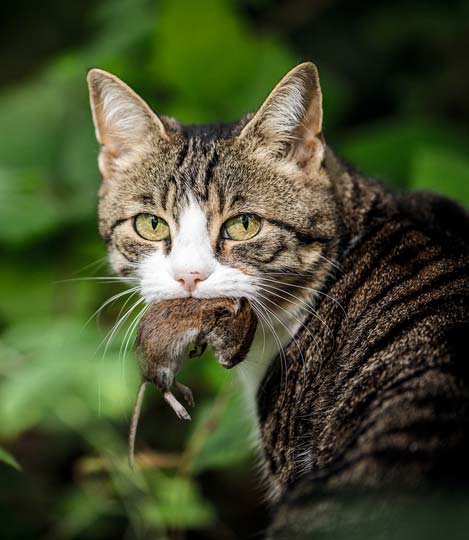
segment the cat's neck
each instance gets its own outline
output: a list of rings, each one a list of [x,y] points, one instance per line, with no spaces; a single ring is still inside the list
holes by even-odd
[[[370,218],[377,214],[389,215],[395,207],[394,195],[388,191],[376,180],[366,177],[340,159],[331,149],[327,147],[325,155],[324,166],[333,186],[336,196],[336,201],[341,222],[341,233],[345,247],[361,236],[367,229]]]
[[[301,324],[297,321],[289,324],[280,324],[273,321],[266,322],[265,320],[260,322],[257,328],[255,336],[248,355],[244,362],[239,365],[236,369],[242,384],[248,410],[253,421],[254,437],[256,443],[259,439],[259,427],[257,417],[257,394],[260,386],[269,368],[273,361],[278,358],[282,362],[286,362],[283,351],[285,350],[289,342],[293,339]]]

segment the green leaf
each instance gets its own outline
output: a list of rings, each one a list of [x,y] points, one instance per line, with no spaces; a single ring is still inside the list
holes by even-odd
[[[37,170],[12,169],[1,168],[0,173],[0,241],[12,244],[21,244],[46,236],[61,224],[62,220],[60,208],[49,189],[44,179],[48,174]]]
[[[0,432],[11,435],[39,423],[51,423],[58,403],[62,415],[67,415],[77,430],[86,426],[98,416],[120,418],[131,409],[137,380],[136,366],[132,360],[124,374],[123,358],[119,354],[117,345],[108,350],[105,356],[97,351],[103,335],[89,326],[84,328],[84,321],[72,318],[58,320],[28,320],[13,326],[4,335],[5,345],[15,347],[22,355],[24,360],[14,365],[0,385]]]
[[[226,403],[221,417],[213,429],[211,428],[203,445],[195,457],[191,468],[196,474],[205,470],[223,468],[240,463],[250,454],[251,448],[250,444],[253,428],[251,419],[242,396],[231,393],[230,397]],[[195,432],[199,425],[206,422],[211,412],[209,408],[198,417]]]
[[[411,189],[423,189],[442,194],[455,199],[469,206],[469,160],[466,156],[450,151],[438,148],[425,148],[416,153],[413,160],[410,185]]]
[[[212,526],[215,521],[215,514],[211,505],[204,499],[195,483],[191,479],[177,476],[173,477],[156,472],[149,474],[149,485],[156,497],[156,504],[154,499],[147,498],[142,502],[140,509],[145,520],[148,524],[158,528],[172,527],[197,529]]]
[[[177,2],[164,2],[159,14],[155,31],[155,46],[152,66],[154,75],[160,85],[169,90],[170,100],[164,110],[165,114],[174,115],[184,122],[229,120],[259,106],[269,90],[292,65],[294,60],[289,51],[277,40],[267,35],[257,35],[248,27],[233,3],[225,0],[203,0],[199,2],[183,0]],[[156,110],[162,110],[159,103]]]
[[[118,506],[116,502],[106,497],[96,489],[94,491],[84,488],[76,487],[68,493],[61,496],[58,526],[60,533],[66,538],[73,538],[82,533],[89,528],[104,516],[118,514]]]
[[[408,186],[412,175],[412,168],[414,156],[423,148],[431,146],[437,148],[448,149],[456,151],[466,151],[468,142],[463,136],[444,126],[417,119],[405,119],[395,118],[388,121],[383,121],[355,130],[347,135],[337,146],[341,154],[354,165],[358,167],[366,174],[399,186]]]
[[[8,465],[18,470],[21,470],[21,467],[14,457],[9,453],[1,447],[0,448],[0,462],[6,463]]]

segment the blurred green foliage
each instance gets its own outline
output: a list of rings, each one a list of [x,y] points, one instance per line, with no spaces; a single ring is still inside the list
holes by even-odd
[[[282,75],[299,60],[312,59],[319,64],[324,91],[326,136],[339,153],[365,171],[401,188],[435,190],[469,204],[469,170],[467,120],[468,71],[457,69],[463,62],[453,41],[466,39],[467,2],[458,3],[450,14],[442,2],[433,2],[431,9],[420,1],[399,9],[389,2],[379,6],[366,3],[351,21],[345,3],[206,0],[190,1],[113,0],[99,2],[90,9],[91,37],[80,46],[59,49],[35,75],[16,85],[13,80],[0,94],[0,436],[0,537],[5,538],[99,538],[242,538],[265,525],[264,510],[253,487],[253,457],[248,445],[250,425],[235,377],[223,371],[210,357],[189,364],[182,374],[198,400],[192,425],[180,423],[149,390],[137,442],[143,451],[140,470],[132,474],[126,464],[126,431],[138,377],[131,350],[124,354],[128,324],[105,345],[126,297],[111,304],[96,318],[89,319],[108,298],[125,290],[115,283],[82,278],[109,275],[104,249],[96,231],[97,153],[85,82],[86,68],[98,66],[120,75],[159,111],[188,123],[230,120],[257,107]],[[437,75],[429,60],[418,64],[425,51],[443,68]],[[409,59],[401,60],[406,51],[415,54],[416,73]],[[61,25],[51,14],[50,25]],[[395,77],[385,77],[388,68]]]

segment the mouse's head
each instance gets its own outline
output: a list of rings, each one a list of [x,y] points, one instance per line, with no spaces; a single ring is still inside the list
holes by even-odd
[[[209,307],[210,312],[207,316],[213,317],[214,323],[212,328],[207,334],[207,340],[211,343],[214,353],[217,357],[221,365],[226,368],[231,368],[243,360],[248,352],[253,339],[257,324],[257,319],[247,299],[242,298],[240,299],[224,299],[220,301],[220,305],[213,305]]]

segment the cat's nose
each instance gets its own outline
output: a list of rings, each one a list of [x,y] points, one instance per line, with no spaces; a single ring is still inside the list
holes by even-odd
[[[208,274],[203,274],[199,272],[186,272],[178,275],[176,279],[182,284],[184,288],[187,292],[192,293],[196,287],[198,283],[204,280],[208,277]]]

